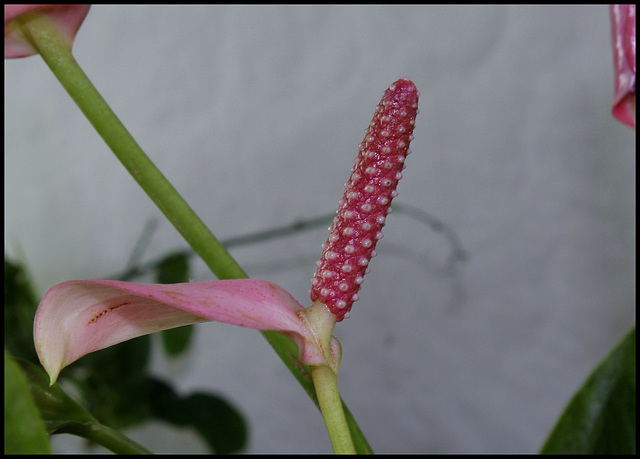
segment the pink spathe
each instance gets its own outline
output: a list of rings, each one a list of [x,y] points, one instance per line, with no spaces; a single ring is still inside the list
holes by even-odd
[[[614,85],[614,101],[612,111],[614,118],[635,129],[636,67],[636,4],[631,5],[610,5],[615,80]]]
[[[238,279],[205,282],[172,284],[143,284],[106,280],[81,280],[64,282],[55,286],[46,293],[37,311],[34,327],[34,341],[41,362],[54,383],[61,369],[87,354],[136,337],[189,324],[214,321],[261,330],[273,330],[285,334],[297,344],[302,362],[308,364],[325,364],[325,358],[304,317],[299,314],[304,308],[285,290],[270,282],[254,279]]]
[[[35,4],[31,5],[4,5],[4,58],[18,58],[25,57],[38,53],[13,20],[31,14],[39,14],[50,18],[57,26],[61,35],[66,41],[70,49],[80,27],[89,11],[91,5],[73,5],[67,4],[63,5],[51,4]]]

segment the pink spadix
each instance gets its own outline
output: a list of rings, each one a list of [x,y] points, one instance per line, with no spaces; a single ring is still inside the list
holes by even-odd
[[[377,107],[372,121],[367,129],[349,180],[345,185],[345,190],[327,240],[323,245],[323,253],[313,280],[310,295],[312,301],[319,300],[327,306],[339,321],[347,317],[354,301],[358,300],[358,292],[371,259],[375,254],[376,243],[382,238],[382,231],[393,199],[397,194],[396,187],[402,175],[411,140],[418,108],[418,91],[411,81],[401,78],[387,89]]]

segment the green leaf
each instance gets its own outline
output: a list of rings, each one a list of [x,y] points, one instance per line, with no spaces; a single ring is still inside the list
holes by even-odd
[[[116,429],[121,429],[131,427],[149,419],[151,415],[148,405],[148,371],[147,367],[151,351],[151,336],[142,336],[94,353],[87,355],[70,366],[68,371],[63,376],[73,379],[82,393],[83,401],[91,412],[104,423]]]
[[[176,357],[182,354],[189,349],[192,340],[194,329],[192,325],[188,325],[172,329],[161,331],[161,336],[164,352],[170,357]]]
[[[5,406],[4,429],[4,454],[50,454],[51,450],[48,436],[43,422],[30,392],[28,382],[20,367],[8,353],[5,348],[5,366],[4,387],[5,395],[4,402]]]
[[[631,331],[593,372],[571,400],[541,450],[541,454],[635,454],[636,450],[635,434],[636,430],[635,352],[636,344],[634,327]]]
[[[29,387],[31,392],[43,418],[48,433],[65,432],[69,429],[73,430],[73,424],[86,424],[97,423],[97,420],[79,404],[69,397],[58,384],[49,385],[50,380],[44,369],[37,365],[26,361],[18,361],[29,382]]]
[[[189,255],[183,252],[179,252],[167,256],[160,260],[155,267],[156,275],[156,282],[164,284],[180,283],[189,282]]]
[[[20,265],[5,258],[4,265],[4,343],[11,355],[34,362],[38,361],[33,341],[33,321],[39,301],[35,295],[25,269]]]
[[[44,421],[44,426],[49,434],[58,433],[67,433],[76,435],[95,442],[114,452],[122,454],[148,454],[147,450],[121,434],[102,424],[81,405],[68,396],[58,384],[49,387],[49,377],[42,367],[27,361],[18,361],[28,381],[28,388]]]
[[[155,266],[156,276],[156,282],[164,284],[181,283],[189,282],[189,254],[184,252],[178,252],[165,257]],[[189,348],[193,335],[194,329],[191,325],[183,327],[161,331],[162,344],[166,354],[171,357],[175,357],[185,352]]]
[[[159,380],[155,380],[152,386],[150,398],[154,404],[155,415],[159,418],[178,426],[185,427],[192,427],[207,444],[212,453],[221,454],[230,454],[240,452],[246,444],[248,427],[244,418],[236,408],[223,398],[213,394],[199,393],[194,393],[182,398],[167,384]]]

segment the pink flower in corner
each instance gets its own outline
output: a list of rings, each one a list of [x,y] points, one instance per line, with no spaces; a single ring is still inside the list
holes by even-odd
[[[105,280],[85,280],[64,282],[55,286],[46,293],[36,313],[34,335],[35,346],[42,365],[54,383],[61,369],[87,354],[142,335],[190,324],[214,321],[261,330],[273,330],[285,334],[297,344],[302,362],[306,364],[327,364],[322,349],[322,343],[318,342],[300,312],[304,308],[287,292],[273,283],[255,279],[240,279],[193,283],[173,284],[142,284]],[[337,351],[338,342],[332,339],[332,350]]]
[[[614,118],[635,129],[636,70],[636,4],[631,5],[610,5],[612,32],[612,39],[614,55],[615,89],[614,102],[612,111]]]
[[[77,32],[89,11],[90,5],[80,5],[38,4],[32,5],[4,5],[4,47],[5,58],[17,58],[26,57],[37,53],[29,41],[23,34],[19,26],[14,20],[18,18],[25,18],[30,14],[38,14],[49,17],[58,27],[61,34],[66,40],[70,48],[73,43]]]

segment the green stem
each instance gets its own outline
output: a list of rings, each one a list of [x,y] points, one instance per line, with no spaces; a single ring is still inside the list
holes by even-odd
[[[61,38],[55,26],[46,18],[33,13],[16,20],[21,22],[22,29],[56,77],[103,139],[133,177],[215,275],[220,279],[247,278],[247,274],[237,263],[142,150],[98,92],[73,57],[69,48]],[[282,340],[288,340],[275,332],[261,332],[299,381],[305,379],[303,369],[291,364],[291,354]],[[329,405],[336,407],[340,399],[337,393],[337,385],[320,369],[315,386],[316,391],[328,394],[317,399],[327,398],[329,394],[334,394]],[[350,439],[348,426],[358,440],[359,451],[370,452],[370,448],[353,417],[349,415],[346,421],[335,423]],[[106,435],[102,431],[98,436]]]
[[[329,366],[323,365],[313,365],[311,369],[314,384],[320,407],[331,443],[333,449],[336,454],[355,454],[356,452],[350,433],[337,386],[337,375]]]
[[[88,423],[81,428],[72,429],[66,432],[75,434],[92,441],[117,454],[129,455],[130,454],[152,454],[151,452],[137,443],[113,429],[100,423]]]
[[[336,321],[335,315],[321,302],[317,300],[308,308],[304,310],[303,316],[307,321],[319,346],[323,351],[327,365],[311,365],[311,373],[320,409],[323,416],[333,449],[336,454],[355,454],[356,450],[350,432],[337,385],[337,377],[341,356],[340,344],[332,336]]]

